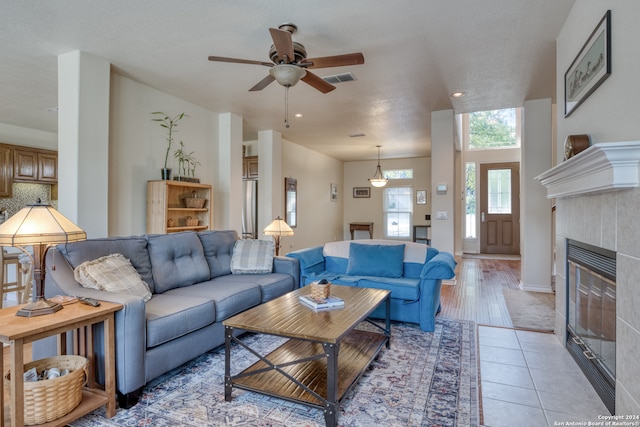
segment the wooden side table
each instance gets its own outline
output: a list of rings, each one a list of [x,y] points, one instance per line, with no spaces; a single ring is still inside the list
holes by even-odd
[[[101,306],[95,307],[77,303],[65,305],[63,309],[53,314],[28,318],[14,315],[23,306],[16,306],[0,310],[0,342],[10,344],[10,367],[12,375],[10,411],[12,427],[24,425],[24,387],[22,371],[24,367],[23,348],[25,344],[54,335],[58,335],[58,354],[66,354],[66,331],[79,330],[79,345],[74,345],[74,352],[87,357],[89,364],[89,376],[80,405],[68,414],[58,419],[39,426],[62,426],[106,404],[106,417],[113,417],[116,412],[115,364],[114,341],[114,313],[123,307],[119,304],[101,302]],[[93,350],[93,337],[91,326],[102,322],[104,326],[105,372],[104,390],[96,388],[95,375],[95,356]],[[4,404],[0,404],[0,422],[5,420]],[[4,402],[4,387],[0,387],[0,402]],[[0,367],[3,363],[3,355],[0,350]]]
[[[354,222],[349,224],[350,226],[350,230],[351,240],[355,239],[354,238],[354,232],[358,230],[363,231],[368,231],[371,239],[373,238],[373,222]]]

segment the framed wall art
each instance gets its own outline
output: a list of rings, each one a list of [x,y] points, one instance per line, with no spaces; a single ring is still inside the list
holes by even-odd
[[[353,198],[369,198],[371,197],[370,192],[371,188],[369,187],[353,187]]]
[[[564,118],[568,117],[579,106],[596,90],[611,73],[611,12],[609,9],[589,37],[564,75]]]
[[[285,222],[292,228],[297,227],[297,180],[293,178],[285,178]]]
[[[330,200],[333,202],[337,202],[338,200],[338,188],[336,183],[331,183],[330,186]]]
[[[416,204],[423,205],[427,204],[427,190],[417,190],[416,193]]]

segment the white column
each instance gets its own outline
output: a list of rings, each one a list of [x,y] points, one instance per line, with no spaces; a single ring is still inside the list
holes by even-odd
[[[108,236],[108,181],[109,133],[110,64],[107,60],[78,51],[74,51],[58,56],[58,159],[59,209],[63,214],[83,228],[91,238]]]
[[[454,152],[454,110],[432,111],[431,118],[431,134],[432,144],[431,167],[432,171],[431,184],[432,203],[431,216],[431,230],[432,238],[431,245],[438,250],[454,254],[454,209],[455,175]],[[438,192],[438,186],[446,186],[446,193]]]
[[[242,233],[242,126],[242,117],[229,113],[219,114],[219,128],[218,173],[217,186],[214,190],[215,197],[214,204],[214,229],[235,229],[240,237]]]
[[[282,175],[282,138],[279,132],[271,130],[258,131],[259,178],[258,191],[258,237],[263,238],[262,230],[278,216],[284,218],[284,178]]]
[[[530,291],[551,292],[553,246],[552,241],[552,220],[551,201],[546,198],[546,188],[534,178],[552,167],[552,108],[550,99],[527,101],[524,104],[521,173],[521,275],[521,288]]]

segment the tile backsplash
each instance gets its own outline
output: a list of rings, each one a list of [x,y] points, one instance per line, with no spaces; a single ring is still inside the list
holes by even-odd
[[[40,198],[42,203],[46,203],[50,204],[57,209],[57,200],[51,200],[51,185],[30,183],[13,183],[13,196],[10,198],[0,199],[0,209],[7,209],[7,218],[11,217],[26,205],[36,203],[37,199]]]

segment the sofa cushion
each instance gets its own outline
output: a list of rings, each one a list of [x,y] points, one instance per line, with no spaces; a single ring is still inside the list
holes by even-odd
[[[121,254],[112,254],[90,261],[86,261],[74,269],[74,278],[84,287],[112,292],[125,293],[142,297],[146,303],[151,297],[151,293],[147,284],[143,281],[138,273],[128,259]]]
[[[244,276],[246,280],[235,280],[232,278],[240,276],[228,275],[203,282],[187,287],[178,288],[168,291],[166,295],[174,296],[200,298],[205,298],[213,301],[215,305],[215,321],[220,322],[238,313],[261,303],[261,292],[260,288],[253,279],[253,276]]]
[[[290,274],[276,273],[270,273],[272,274],[252,275],[231,275],[224,278],[226,283],[233,287],[237,284],[244,284],[251,283],[256,284],[259,286],[261,293],[261,302],[266,302],[285,294],[294,290],[294,279]]]
[[[230,268],[234,245],[238,238],[237,232],[233,230],[218,231],[208,230],[197,233],[203,247],[205,256],[209,266],[210,274],[210,278],[231,274]]]
[[[346,274],[355,276],[402,277],[405,244],[395,245],[377,245],[352,243],[350,246],[349,259]]]
[[[235,244],[231,261],[231,272],[234,274],[260,274],[271,273],[273,268],[274,245],[273,241],[246,239],[248,240],[238,240]]]
[[[73,269],[84,262],[96,259],[110,254],[119,253],[128,259],[140,275],[142,279],[149,287],[152,293],[154,292],[154,283],[152,272],[151,263],[147,249],[148,242],[145,236],[132,236],[128,237],[120,237],[92,239],[84,241],[57,245],[57,248],[67,260]]]
[[[146,324],[147,348],[151,348],[187,334],[210,324],[214,322],[216,312],[214,302],[208,298],[171,295],[165,294],[154,295],[150,301],[146,303]]]
[[[203,247],[196,233],[191,232],[157,235],[148,235],[148,244],[149,256],[151,261],[156,293],[162,293],[174,288],[188,286],[204,281],[209,280],[210,272],[204,253]]]
[[[362,277],[357,283],[358,287],[391,290],[391,298],[396,299],[400,299],[409,302],[417,301],[420,297],[420,279],[406,278],[390,278],[384,279],[373,277]]]

